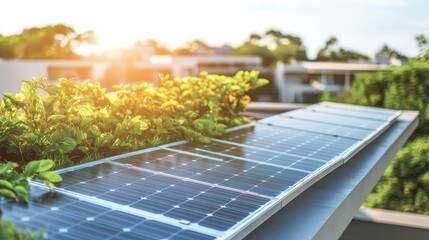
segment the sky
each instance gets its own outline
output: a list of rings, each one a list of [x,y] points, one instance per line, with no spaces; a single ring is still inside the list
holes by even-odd
[[[425,0],[228,0],[205,1],[201,0],[158,0],[154,1],[134,0],[99,0],[75,0],[71,1],[51,0],[2,0],[0,4],[0,34],[7,35],[21,32],[25,28],[62,23],[72,27],[78,32],[94,30],[98,39],[98,46],[80,50],[87,52],[99,52],[112,48],[121,47],[125,48],[140,40],[155,39],[171,48],[183,46],[189,40],[200,39],[215,47],[225,44],[237,46],[246,41],[251,33],[262,34],[271,28],[302,37],[310,57],[314,57],[330,36],[336,36],[341,47],[354,50],[372,56],[385,44],[409,56],[415,56],[418,51],[414,38],[418,34],[429,36],[429,1]]]

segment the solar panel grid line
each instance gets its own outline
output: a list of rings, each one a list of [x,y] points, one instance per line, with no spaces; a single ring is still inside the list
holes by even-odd
[[[337,103],[323,103],[319,104],[316,104],[308,106],[305,108],[315,112],[319,111],[329,113],[334,113],[343,116],[350,116],[362,119],[368,119],[372,120],[377,119],[383,121],[392,121],[398,117],[401,113],[400,111],[392,110],[387,110],[383,109],[379,110],[371,110],[363,109],[362,111],[362,106],[358,106],[350,107],[351,106],[344,107],[340,104],[339,106]]]
[[[276,139],[276,135],[283,134],[292,135],[283,139],[284,141],[289,140],[295,140],[292,142],[292,146],[288,146],[294,149],[296,140],[301,141],[305,138],[305,142],[309,139],[316,145],[325,143],[323,142],[329,139],[322,140],[321,137],[326,136],[332,140],[335,136],[312,133],[308,133],[304,131],[299,131],[297,130],[278,127],[273,125],[269,126],[265,124],[257,124],[252,127],[258,127],[255,129],[267,129],[277,128],[276,131],[271,130],[271,133],[266,133],[261,137],[254,139],[246,140],[245,144],[254,146],[258,147],[262,149],[268,149],[273,150],[271,146],[275,146],[272,139]],[[229,141],[235,142],[236,138],[241,138],[238,136],[229,138],[227,133],[225,138]],[[283,147],[274,150],[283,152],[285,148]],[[261,142],[265,143],[263,147],[259,146]],[[258,143],[258,146],[253,144]],[[350,141],[345,139],[344,141]],[[301,138],[299,139],[296,138]]]
[[[260,218],[253,217],[245,220],[238,226],[239,230],[234,232],[230,231],[224,236],[222,236],[222,239],[240,239],[248,234],[248,233],[275,213],[288,203],[293,200],[293,198],[297,196],[319,180],[319,176],[316,174],[310,174],[294,185],[286,192],[283,193],[278,196],[279,201],[272,201],[264,206],[260,209],[258,214],[254,214]],[[332,162],[328,165],[333,166],[337,166],[341,165],[340,161]]]
[[[358,119],[348,116],[341,116],[328,113],[320,112],[314,112],[307,108],[302,109],[284,113],[277,116],[288,118],[292,118],[304,120],[312,122],[334,123],[339,126],[352,127],[359,129],[368,130],[376,130],[382,123],[383,125],[385,121],[380,120],[376,119],[368,120],[370,119]]]
[[[390,121],[386,123],[381,126],[375,131],[371,134],[366,137],[362,142],[362,143],[355,147],[354,146],[344,153],[345,157],[344,158],[344,162],[346,162],[352,158],[355,155],[362,149],[370,143],[372,139],[374,139],[381,135],[391,124],[393,121],[394,120],[390,120]]]
[[[195,147],[187,146],[188,144],[183,145],[174,147],[177,149],[180,148],[181,150],[191,152],[195,152],[206,151],[206,153],[210,155],[214,155],[215,153],[219,156],[224,156],[229,158],[234,157],[238,159],[244,158],[246,160],[251,160],[251,162],[271,163],[275,163],[276,166],[288,167],[292,166],[297,169],[302,169],[306,171],[313,171],[322,165],[326,163],[326,161],[319,161],[311,160],[304,156],[297,157],[281,153],[275,153],[259,150],[251,149],[234,145],[229,145],[222,143],[211,143],[213,144]]]
[[[180,153],[194,156],[202,158],[204,158],[220,162],[224,162],[224,160],[220,158],[216,158],[211,156],[201,155],[203,154],[194,153],[190,152],[182,151],[168,147],[161,147],[164,149],[170,151],[172,151]]]
[[[130,239],[130,233],[139,239],[162,239],[166,238],[179,239],[214,239],[215,237],[189,230],[133,215],[83,201],[79,200],[75,197],[68,196],[57,192],[43,191],[37,187],[31,186],[32,194],[28,205],[20,205],[14,204],[3,206],[4,214],[6,214],[5,219],[15,222],[17,228],[29,228],[33,231],[46,227],[46,232],[49,239],[72,239],[76,240],[87,239]],[[26,212],[26,215],[20,219],[12,218],[10,213],[22,212],[26,209],[31,210]],[[34,196],[34,190],[40,193],[38,197]],[[158,228],[149,227],[158,224]]]
[[[314,149],[306,147],[304,147],[297,149],[295,144],[295,147],[287,148],[285,149],[283,145],[282,148],[281,148],[283,152],[276,150],[278,149],[274,150],[268,148],[274,144],[270,144],[268,145],[264,144],[264,146],[262,147],[256,147],[260,150],[269,151],[280,154],[282,153],[302,157],[306,157],[309,159],[320,160],[324,161],[321,159],[322,155],[319,155],[318,158],[313,157],[311,156],[315,153]],[[218,139],[213,139],[213,141],[221,142],[224,143],[229,144],[227,143],[235,144],[239,146],[248,146],[255,147],[249,144],[251,143],[244,144],[241,144]],[[326,156],[325,157],[330,160],[336,159],[335,158],[335,156],[331,154],[332,155]],[[297,150],[298,150],[299,151],[295,153],[297,154],[290,152]],[[335,138],[337,142],[341,138]],[[326,142],[322,143],[326,145]],[[260,140],[263,141],[263,139]]]
[[[197,148],[196,150],[208,153],[226,157],[238,159],[246,161],[253,162],[259,164],[263,164],[265,165],[277,167],[285,169],[289,169],[306,173],[310,173],[310,171],[308,171],[291,167],[281,166],[283,165],[274,164],[263,162],[253,160],[249,158],[247,158],[239,157],[222,153],[217,152],[213,152],[208,150]],[[169,150],[184,153],[188,153],[186,152],[171,148],[168,148]]]
[[[278,154],[283,154],[292,156],[301,157],[301,155],[292,154],[290,153],[286,153],[274,150],[258,147],[250,145],[242,144],[239,143],[222,140],[220,139],[212,138],[211,140],[215,142],[217,142],[229,144],[239,146],[244,146],[256,149],[257,150],[261,150]],[[327,162],[316,158],[308,157],[307,157],[308,159],[318,161],[320,161]]]
[[[79,170],[80,169],[93,166],[104,163],[119,159],[137,155],[148,152],[150,152],[161,149],[164,147],[179,145],[188,142],[185,140],[180,140],[182,141],[178,141],[170,143],[165,144],[161,146],[159,146],[148,148],[143,149],[131,152],[117,155],[104,158],[98,160],[85,163],[56,170],[56,172],[60,174],[62,173]]]
[[[212,141],[221,143],[234,145],[236,146],[252,148],[256,150],[267,152],[270,152],[279,155],[283,155],[295,157],[303,157],[303,158],[311,160],[325,163],[327,161],[325,161],[315,158],[299,155],[291,153],[282,152],[264,148],[257,147],[249,145],[242,144],[234,142],[227,141],[219,139],[212,138]]]
[[[287,123],[293,121],[298,121],[295,119],[286,118],[279,116],[274,116],[261,120],[256,124],[266,124],[266,125],[289,129],[296,130],[313,133],[334,136],[339,136],[345,138],[353,139],[358,140],[362,140],[363,137],[366,136],[366,132],[371,132],[367,130],[359,130],[354,128],[348,127],[337,126],[329,128],[327,128],[327,124],[332,126],[334,125],[314,121],[311,129],[308,126],[309,121],[304,120],[300,121],[300,125],[292,125],[295,123]],[[282,122],[282,118],[286,120]]]
[[[180,223],[175,219],[163,216],[162,214],[156,214],[146,211],[130,207],[126,205],[118,204],[108,201],[78,193],[73,191],[69,191],[62,188],[57,188],[55,187],[51,190],[54,190],[59,193],[79,199],[79,200],[105,207],[113,210],[117,210],[126,213],[152,220],[161,222],[184,229],[191,230],[199,232],[217,237],[222,235],[222,232],[196,224],[191,223],[186,225]],[[50,189],[41,183],[32,181],[31,180],[30,184],[43,189],[50,190]]]
[[[382,115],[387,115],[391,116],[391,119],[395,119],[398,115],[399,110],[388,109],[376,107],[371,107],[359,105],[353,105],[340,103],[332,102],[321,102],[317,104],[312,105],[315,106],[321,105],[320,106],[336,108],[345,110],[349,110],[351,109],[365,113],[372,113]]]
[[[248,194],[257,196],[269,199],[273,199],[272,197],[265,195],[248,191],[244,191],[239,189],[227,187],[223,186],[219,184],[214,184],[202,181],[191,179],[193,178],[187,177],[182,177],[162,172],[158,172],[136,166],[129,166],[135,169],[141,171],[149,172],[155,174],[169,177],[184,181],[192,182],[208,186],[209,187],[215,187],[237,192],[241,194]],[[124,164],[113,162],[110,163],[113,164],[117,164],[122,166]]]

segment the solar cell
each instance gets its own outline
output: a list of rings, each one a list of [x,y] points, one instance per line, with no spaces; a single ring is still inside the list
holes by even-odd
[[[60,171],[63,181],[54,192],[49,192],[38,183],[33,181],[32,193],[33,197],[28,205],[7,202],[2,205],[4,219],[15,221],[20,229],[27,227],[34,230],[46,226],[50,239],[196,239],[233,238],[236,234],[251,230],[249,223],[256,221],[272,209],[280,208],[281,204],[291,200],[293,196],[312,184],[316,180],[343,162],[388,126],[399,113],[395,111],[326,103],[320,103],[301,110],[286,113],[233,129],[219,138],[212,138],[212,143],[206,144],[180,142],[114,157]]]
[[[361,140],[371,135],[374,130],[370,130],[352,127],[347,126],[335,125],[319,122],[312,122],[305,120],[289,118],[285,118],[280,116],[272,116],[259,121],[259,123],[288,128],[301,130],[302,131],[318,133],[351,138]]]
[[[371,130],[375,130],[381,127],[385,124],[385,121],[380,120],[364,119],[347,116],[335,115],[327,113],[321,112],[314,112],[309,109],[300,109],[291,112],[287,112],[279,115],[279,116],[297,119],[311,121],[326,123],[333,124],[340,126],[344,126],[351,127],[358,129]]]
[[[161,239],[165,238],[176,239],[183,239],[189,237],[195,237],[199,239],[214,239],[216,237],[179,227],[127,213],[123,211],[116,210],[97,204],[87,202],[71,196],[56,192],[49,192],[37,187],[31,187],[32,198],[28,204],[23,204],[8,202],[2,204],[2,219],[13,221],[18,228],[37,230],[45,227],[48,239],[134,239]]]
[[[360,119],[380,120],[383,121],[390,121],[394,119],[399,115],[399,111],[372,109],[365,107],[345,105],[341,104],[326,103],[324,104],[317,104],[306,107],[312,111],[327,113],[333,114],[341,116],[347,116],[354,117]]]

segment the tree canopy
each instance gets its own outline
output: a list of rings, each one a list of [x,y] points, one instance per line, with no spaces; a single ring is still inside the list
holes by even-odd
[[[325,42],[325,46],[321,49],[319,51],[316,58],[316,61],[329,61],[344,62],[352,60],[369,60],[369,57],[364,54],[351,50],[340,47],[338,43],[338,39],[336,37],[332,36]]]
[[[427,37],[423,34],[419,34],[421,35],[417,35],[415,39],[416,39],[419,50],[420,54],[419,52],[418,58],[424,61],[429,61],[429,37]]]
[[[402,60],[406,60],[408,59],[407,56],[404,55],[393,49],[386,44],[384,44],[380,50],[376,53],[376,56],[379,56],[387,58],[396,58]]]
[[[24,29],[21,33],[7,36],[0,35],[0,58],[9,59],[19,58],[22,59],[74,59],[82,57],[74,51],[80,44],[94,44],[96,40],[94,32],[90,31],[82,33],[78,33],[71,27],[62,24],[39,27]]]
[[[238,55],[258,55],[262,57],[263,61],[263,65],[268,66],[278,61],[289,63],[292,59],[299,60],[308,60],[305,45],[304,47],[303,42],[300,37],[289,34],[282,33],[281,31],[274,29],[270,29],[262,35],[255,33],[250,34],[249,38],[246,42],[234,49],[233,54]]]

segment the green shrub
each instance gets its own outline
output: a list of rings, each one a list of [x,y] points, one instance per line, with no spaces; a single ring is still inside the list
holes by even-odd
[[[420,124],[417,133],[429,134],[429,62],[412,61],[404,66],[394,67],[372,73],[368,73],[358,74],[349,91],[340,94],[336,100],[337,101],[355,104],[405,110],[416,110],[420,112],[419,118]]]
[[[417,138],[407,144],[404,148],[399,151],[397,155],[387,169],[372,193],[368,197],[365,203],[366,206],[371,207],[388,209],[407,212],[411,212],[429,215],[429,136]]]
[[[89,81],[79,84],[69,79],[60,79],[56,85],[48,85],[46,78],[33,79],[32,81],[24,81],[20,92],[16,94],[4,93],[4,97],[0,104],[0,161],[7,159],[16,159],[22,167],[32,159],[54,159],[57,168],[144,148],[185,139],[190,141],[209,142],[209,136],[220,135],[226,128],[244,123],[247,119],[238,115],[251,100],[246,94],[250,90],[266,84],[267,80],[258,78],[258,72],[238,72],[235,76],[231,77],[202,73],[197,77],[188,77],[171,79],[167,76],[161,78],[161,87],[154,88],[148,84],[117,86],[115,91],[109,92],[98,84]],[[42,90],[45,95],[39,95]]]
[[[400,151],[387,170],[366,201],[365,205],[371,207],[381,208],[426,214],[429,214],[429,166],[428,162],[429,158],[429,79],[429,63],[414,60],[403,66],[395,67],[373,73],[358,74],[349,91],[345,92],[334,98],[326,94],[323,96],[325,100],[331,100],[348,103],[404,110],[415,110],[419,111],[419,126],[415,133],[411,138],[415,140],[407,144],[405,148]]]

